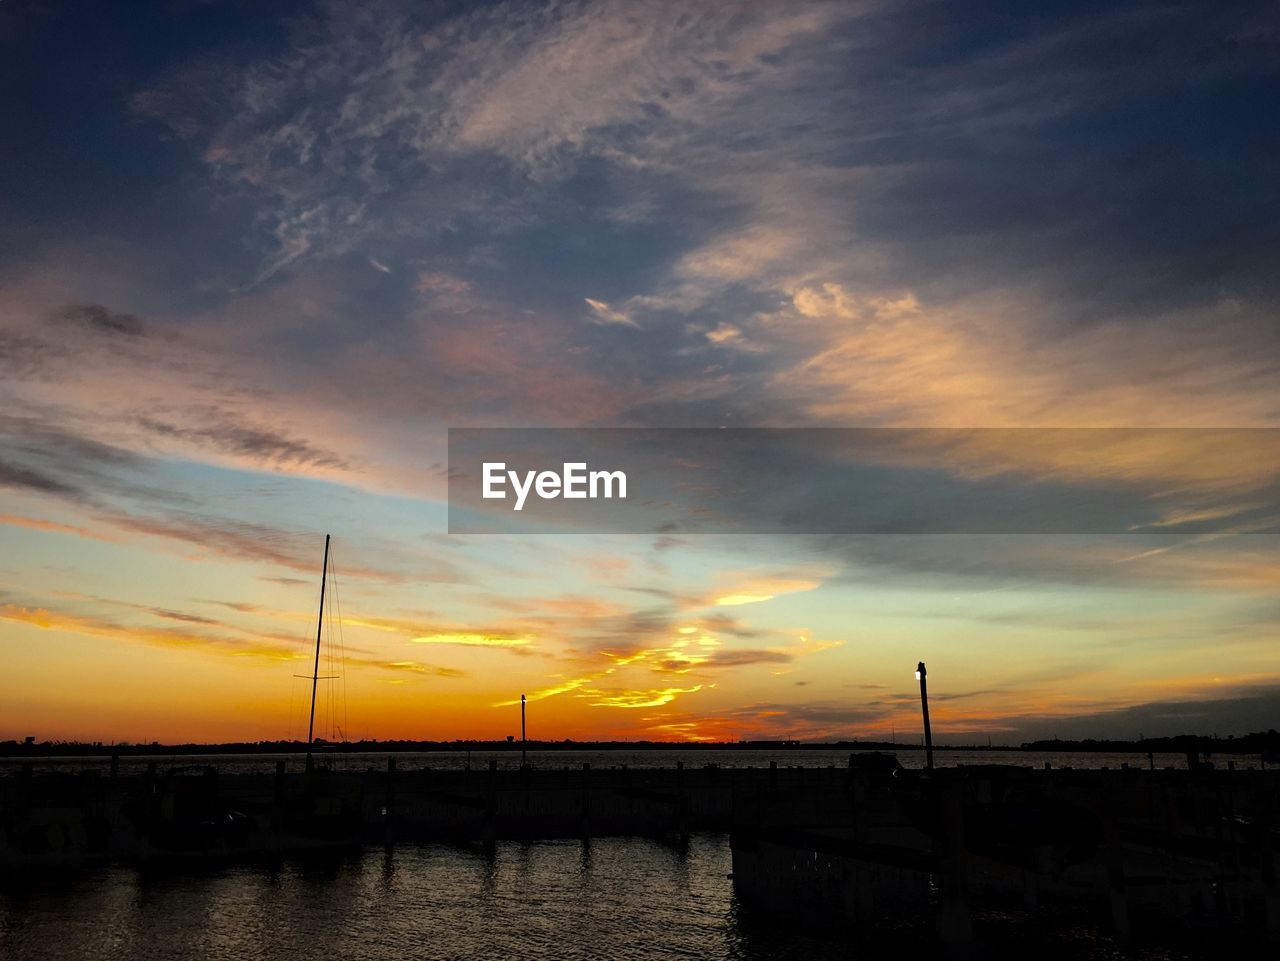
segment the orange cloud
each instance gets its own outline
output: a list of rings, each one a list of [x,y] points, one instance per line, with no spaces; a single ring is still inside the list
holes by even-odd
[[[1024,318],[1034,314],[1027,304],[1005,298],[941,308],[923,304],[912,293],[864,294],[831,282],[793,287],[787,308],[757,320],[758,336],[785,337],[804,352],[804,359],[774,376],[777,394],[801,402],[819,421],[943,428],[1213,427],[1206,431],[1080,432],[1071,437],[1048,430],[923,432],[915,452],[900,445],[885,455],[897,463],[939,464],[971,477],[1010,471],[1057,479],[1168,482],[1169,491],[1242,492],[1264,488],[1280,471],[1280,444],[1217,429],[1223,426],[1273,426],[1267,393],[1256,388],[1263,375],[1259,358],[1233,345],[1229,317],[1162,317],[1159,323],[1099,325],[1044,343]],[[1210,502],[1190,508],[1210,516],[1227,516],[1242,508]]]
[[[772,577],[753,579],[741,582],[715,598],[713,603],[717,606],[737,606],[767,601],[781,595],[809,591],[821,586],[821,580]]]
[[[34,530],[70,534],[79,537],[113,543],[118,543],[119,539],[82,527],[34,518],[29,518],[11,514],[0,514],[0,524],[21,527]]]
[[[499,628],[495,629],[425,623],[411,619],[346,617],[343,624],[350,627],[362,627],[399,635],[413,643],[451,645],[470,647],[523,648],[532,644],[533,640],[529,633],[514,629]]]
[[[488,647],[509,648],[522,647],[531,643],[529,639],[524,637],[468,632],[445,632],[424,635],[411,638],[414,643],[425,644],[445,644],[472,647]]]
[[[11,604],[0,605],[0,619],[33,625],[48,630],[63,631],[127,642],[141,641],[153,645],[276,660],[295,660],[307,656],[301,650],[281,645],[244,641],[178,629],[120,625],[110,621],[51,611],[43,608],[29,608]]]
[[[668,688],[644,690],[606,691],[588,691],[579,696],[591,698],[590,704],[594,707],[605,707],[629,709],[658,707],[670,703],[682,694],[695,693],[703,689],[703,685],[696,685],[689,688]]]

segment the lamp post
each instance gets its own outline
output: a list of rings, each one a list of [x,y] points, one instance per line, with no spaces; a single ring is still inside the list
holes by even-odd
[[[931,771],[934,767],[933,758],[933,751],[927,694],[927,673],[924,661],[919,661],[915,674],[920,684],[920,691],[926,752],[926,769]]]
[[[522,693],[520,701],[521,703],[521,724],[522,760],[521,769],[527,768],[527,746],[525,717],[526,711],[526,695]]]

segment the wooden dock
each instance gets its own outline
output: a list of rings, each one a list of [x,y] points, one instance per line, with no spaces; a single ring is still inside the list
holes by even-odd
[[[1277,884],[1280,814],[1280,773],[1263,771],[1047,770],[1000,766],[904,771],[888,756],[855,755],[844,768],[722,768],[710,765],[639,769],[578,767],[460,770],[407,769],[393,759],[378,769],[287,771],[282,761],[273,774],[225,773],[213,766],[166,770],[153,764],[143,773],[20,774],[0,779],[0,873],[19,885],[33,874],[104,861],[220,860],[279,857],[322,848],[438,841],[490,844],[503,839],[585,838],[624,835],[678,837],[698,830],[730,833],[734,884],[740,902],[756,912],[866,927],[907,917],[934,916],[947,943],[964,944],[974,909],[994,905],[1089,904],[1104,913],[1120,941],[1145,923],[1207,925],[1280,944],[1280,888]]]

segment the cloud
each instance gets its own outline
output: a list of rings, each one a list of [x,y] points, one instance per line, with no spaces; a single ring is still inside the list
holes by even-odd
[[[713,603],[717,606],[737,606],[767,601],[781,595],[814,590],[822,584],[820,580],[773,577],[751,579],[737,583],[715,598]]]
[[[1044,711],[998,715],[988,721],[988,728],[1020,741],[1048,738],[1070,739],[1160,737],[1187,734],[1243,734],[1272,728],[1280,700],[1280,689],[1272,678],[1249,683],[1215,683],[1212,678],[1198,682],[1195,690],[1177,697],[1067,712]]]
[[[293,577],[259,576],[258,579],[268,583],[272,583],[287,586],[299,586],[311,583],[304,579]]]
[[[0,619],[31,625],[47,630],[61,631],[125,642],[141,642],[156,646],[268,660],[296,660],[305,658],[305,651],[298,647],[256,639],[243,640],[220,634],[210,634],[171,628],[158,628],[142,625],[126,625],[107,619],[10,604],[0,605]]]
[[[353,467],[347,459],[335,453],[319,449],[305,441],[292,437],[273,429],[234,422],[225,415],[210,412],[203,416],[212,418],[216,422],[199,426],[179,426],[148,416],[138,418],[139,425],[152,434],[181,441],[282,467],[293,466],[324,468],[349,472]]]
[[[411,638],[414,643],[453,645],[469,647],[521,648],[531,643],[530,638],[461,631],[450,632],[425,634]]]
[[[9,448],[58,466],[66,470],[86,475],[105,467],[137,467],[143,465],[143,458],[131,450],[106,442],[40,417],[0,415],[0,434],[6,435]]]
[[[608,303],[590,298],[583,298],[591,312],[589,319],[594,323],[606,325],[616,325],[634,327],[639,326],[630,316],[611,307]]]
[[[580,696],[588,700],[589,706],[610,708],[637,709],[659,707],[670,703],[681,695],[695,693],[702,690],[702,684],[687,688],[668,688],[637,690],[592,690],[583,692]]]
[[[769,649],[758,650],[748,649],[719,649],[706,656],[705,660],[700,659],[695,662],[685,661],[678,658],[670,658],[660,662],[661,669],[680,673],[686,673],[690,668],[695,667],[700,670],[713,669],[726,669],[750,665],[791,663],[796,657],[790,651]]]
[[[492,184],[474,183],[475,157],[495,156],[538,186],[567,176],[579,157],[599,156],[635,166],[669,162],[670,142],[697,138],[700,125],[731,112],[745,97],[805,68],[805,58],[785,56],[851,13],[833,4],[785,10],[742,5],[703,7],[672,19],[659,6],[575,2],[545,8],[508,4],[477,8],[449,17],[425,17],[409,3],[382,3],[358,12],[333,3],[290,23],[290,42],[281,66],[181,67],[132,99],[136,114],[165,124],[199,148],[204,162],[227,182],[253,192],[269,212],[259,233],[267,255],[259,281],[304,258],[347,252],[393,223],[403,229],[405,208],[420,211],[413,230],[427,236],[465,221],[519,215],[520,197]]]
[[[322,2],[280,24],[270,52],[234,31],[166,66],[148,61],[128,126],[102,155],[100,197],[14,228],[0,272],[0,403],[8,417],[2,470],[12,525],[126,541],[133,552],[259,565],[263,583],[314,587],[314,507],[321,497],[352,518],[370,610],[411,610],[410,585],[474,578],[517,605],[489,607],[465,591],[393,637],[529,638],[544,695],[625,697],[644,705],[679,685],[789,668],[826,642],[754,626],[828,594],[792,598],[736,569],[744,553],[770,564],[783,549],[833,567],[821,581],[944,592],[1071,582],[1119,592],[1176,587],[1218,611],[1275,589],[1277,564],[1257,538],[1222,541],[819,537],[715,546],[664,527],[652,550],[615,547],[557,569],[515,548],[421,539],[440,487],[436,439],[443,424],[794,426],[1275,425],[1273,151],[1232,108],[1271,101],[1271,50],[1255,8],[1137,6],[1008,17],[938,18],[936,8],[833,3],[668,5],[637,2],[492,3],[446,10],[390,1],[361,5]],[[1012,495],[1048,478],[1093,505],[1131,494],[1160,509],[1141,516],[1163,531],[1216,521],[1238,531],[1274,461],[1241,459],[1216,442],[1070,447],[1046,434],[1010,442],[972,437],[897,449],[884,462],[914,476],[934,456],[957,476],[1006,478]],[[702,723],[659,703],[635,723],[692,736],[785,724],[781,708],[761,694],[755,715],[708,708]],[[849,493],[830,450],[803,483],[777,486],[791,509],[822,511]],[[862,724],[813,683],[814,712],[792,717],[799,731]],[[161,175],[112,181],[115,155]],[[387,653],[387,675],[422,675]],[[760,620],[713,620],[732,610]]]
[[[349,626],[367,628],[386,633],[396,634],[408,641],[419,644],[448,645],[467,647],[520,649],[530,646],[536,638],[536,632],[520,627],[484,627],[434,622],[409,618],[371,617],[351,617],[344,622]]]
[[[100,304],[79,304],[62,307],[55,315],[58,320],[87,327],[101,334],[131,337],[143,337],[147,332],[146,327],[139,318],[132,314],[115,312]]]
[[[182,543],[195,551],[188,559],[204,559],[214,557],[226,560],[245,561],[314,574],[317,569],[319,534],[189,512],[165,512],[150,517],[107,512],[96,515],[96,519],[119,530]],[[344,576],[381,583],[428,582],[438,579],[453,580],[458,574],[445,566],[434,567],[424,563],[411,573],[394,570],[386,566],[367,566],[358,562],[358,554],[350,564],[344,563],[342,572]]]
[[[1222,326],[1235,327],[1245,339],[1252,321],[1242,317],[1220,318],[1212,329],[1202,326],[1213,312],[1186,310],[1139,323],[1114,321],[1066,333],[1045,343],[1032,320],[1034,305],[1009,296],[939,304],[924,304],[913,292],[860,293],[835,282],[794,288],[787,308],[758,320],[752,336],[763,337],[770,328],[789,340],[789,352],[800,359],[777,372],[774,385],[805,404],[819,420],[958,427],[1262,426],[1271,422],[1269,404],[1252,388],[1270,361],[1242,349],[1242,340],[1223,337]]]
[[[38,518],[34,518],[10,514],[0,514],[0,524],[26,528],[32,530],[67,534],[79,537],[110,542],[117,540],[104,533],[90,530],[81,526],[61,523]]]
[[[414,288],[418,293],[439,297],[460,298],[471,290],[472,286],[471,282],[445,272],[437,271],[422,271],[418,275]]]
[[[36,470],[0,462],[0,486],[27,490],[76,499],[83,498],[84,492],[80,489]]]
[[[582,678],[569,679],[549,687],[536,690],[526,695],[526,700],[530,702],[538,701],[559,695],[579,690],[598,676],[603,676],[604,671],[599,675],[594,675]],[[519,698],[497,702],[494,707],[508,707],[520,704]]]
[[[400,672],[407,672],[417,674],[425,674],[437,677],[452,678],[460,678],[468,676],[468,672],[459,669],[421,663],[421,662],[404,660],[377,664],[385,670]]]
[[[149,608],[150,613],[157,617],[187,623],[207,625],[217,625],[221,623],[215,619],[190,613],[160,608]]]
[[[743,344],[742,333],[739,328],[727,323],[721,323],[714,329],[707,331],[704,335],[709,342],[719,346],[739,346]]]

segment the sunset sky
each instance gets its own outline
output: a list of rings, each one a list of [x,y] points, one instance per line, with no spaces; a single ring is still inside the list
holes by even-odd
[[[1193,493],[1199,516],[1225,521],[1206,534],[1176,519],[1129,534],[461,535],[447,532],[448,427],[1280,427],[1280,20],[1272,3],[437,3],[68,2],[5,0],[0,22],[0,738],[174,741],[303,738],[324,534],[331,533],[346,669],[322,688],[320,733],[353,737],[492,738],[519,732],[519,693],[528,694],[531,738],[919,738],[915,662],[926,659],[939,741],[1244,732],[1280,726],[1280,540],[1274,532],[1276,462],[1203,446],[1066,456],[1045,431],[999,450],[951,452],[955,471],[996,470],[1015,483],[1057,478],[1102,500]]]

